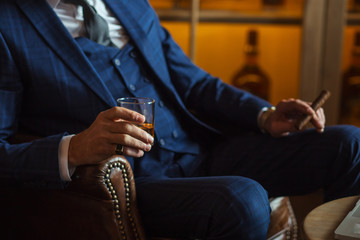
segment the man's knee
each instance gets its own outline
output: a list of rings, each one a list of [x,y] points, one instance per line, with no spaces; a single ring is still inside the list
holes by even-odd
[[[327,176],[328,181],[325,187],[325,201],[329,201],[334,199],[351,195],[358,195],[360,190],[358,182],[360,174],[360,128],[349,125],[341,125],[329,128],[329,134],[332,140],[338,144],[337,157],[333,161],[328,175]]]
[[[348,168],[354,168],[355,165],[359,165],[360,157],[360,128],[354,126],[348,125],[339,125],[341,126],[336,126],[329,128],[329,133],[325,136],[338,144],[337,155],[338,156],[333,166],[337,171],[347,171]]]
[[[263,188],[260,184],[250,179],[241,177],[223,177],[223,181],[214,185],[216,191],[214,215],[213,222],[214,228],[210,228],[211,235],[219,239],[265,239],[270,219],[270,210],[267,192]]]
[[[359,143],[360,139],[360,128],[350,125],[337,125],[335,126],[331,126],[326,128],[325,133],[326,138],[336,142],[337,141],[341,144],[346,144],[344,145],[355,143]]]

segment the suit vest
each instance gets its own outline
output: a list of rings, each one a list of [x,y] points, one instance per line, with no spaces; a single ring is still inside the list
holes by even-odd
[[[140,97],[147,97],[155,99],[156,104],[155,109],[155,140],[153,149],[141,158],[134,159],[126,157],[133,164],[135,176],[166,176],[177,177],[193,175],[200,164],[201,160],[201,148],[198,142],[193,139],[188,133],[190,133],[190,128],[185,119],[180,116],[176,111],[176,103],[169,101],[166,97],[163,89],[160,89],[161,84],[157,84],[158,80],[153,74],[140,54],[131,42],[127,43],[122,49],[100,45],[84,37],[78,37],[76,41],[107,87],[115,100],[120,97],[127,97],[131,96]]]

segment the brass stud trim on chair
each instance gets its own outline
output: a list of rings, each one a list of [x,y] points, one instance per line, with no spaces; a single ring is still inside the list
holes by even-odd
[[[112,199],[114,202],[114,208],[115,214],[121,235],[122,239],[126,240],[127,239],[125,233],[122,218],[120,214],[120,209],[118,197],[112,183],[110,178],[111,170],[119,167],[119,163],[115,163],[113,164],[109,164],[109,166],[107,170],[105,176],[104,174],[105,183],[109,192],[111,195]]]
[[[290,218],[292,223],[292,226],[291,223],[288,229],[287,228],[286,236],[286,240],[291,240],[292,237],[292,240],[297,240],[298,238],[298,227],[295,216],[294,212],[292,211],[292,207],[290,206],[290,202],[287,202],[288,207],[289,211]]]
[[[119,229],[121,234],[121,238],[125,240],[127,239],[124,226],[123,224],[122,217],[120,213],[120,207],[118,197],[111,181],[110,176],[112,169],[116,168],[120,168],[122,173],[123,178],[125,187],[126,204],[127,218],[128,216],[130,223],[131,221],[132,230],[136,239],[140,240],[137,228],[132,215],[130,205],[130,187],[129,183],[128,174],[126,170],[125,165],[120,162],[115,162],[110,164],[109,165],[109,166],[104,177],[107,188],[112,197],[112,199],[114,202],[114,208],[118,225],[119,225]]]

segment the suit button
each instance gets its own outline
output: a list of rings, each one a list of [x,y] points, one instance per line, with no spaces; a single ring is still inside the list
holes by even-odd
[[[131,56],[129,57],[136,58],[137,56],[137,55],[135,51],[131,51],[129,55]]]
[[[160,139],[159,143],[160,143],[161,146],[164,146],[166,144],[164,139]]]
[[[136,86],[132,84],[129,85],[130,90],[135,91],[136,91]]]
[[[172,137],[175,138],[179,137],[178,136],[178,133],[175,129],[172,133]]]
[[[116,66],[120,66],[121,65],[121,61],[119,59],[115,59],[114,62]]]

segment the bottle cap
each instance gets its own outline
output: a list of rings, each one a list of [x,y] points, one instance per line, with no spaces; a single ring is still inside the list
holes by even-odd
[[[258,36],[258,32],[255,30],[249,30],[248,33],[247,39],[247,43],[245,47],[245,53],[247,54],[251,54],[256,55],[258,53],[257,46]]]
[[[251,45],[257,45],[257,38],[258,34],[256,30],[249,30],[248,35],[248,44]]]

